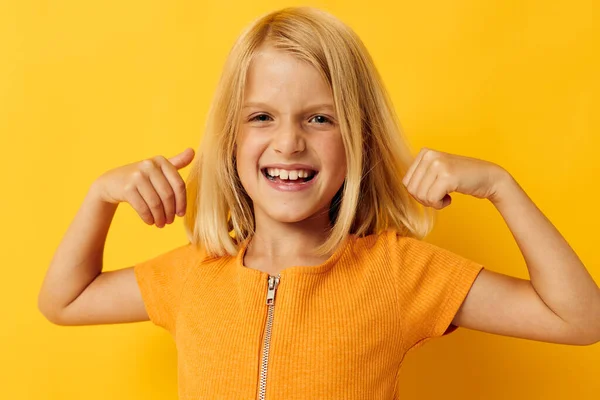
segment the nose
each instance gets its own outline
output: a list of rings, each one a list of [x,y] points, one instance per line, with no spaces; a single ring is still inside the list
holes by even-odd
[[[288,119],[280,124],[274,132],[272,141],[272,145],[275,151],[278,153],[286,155],[290,155],[301,152],[305,150],[305,142],[304,133],[301,126],[290,119]]]

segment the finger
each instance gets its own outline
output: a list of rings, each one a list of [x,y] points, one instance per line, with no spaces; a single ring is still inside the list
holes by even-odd
[[[161,199],[156,190],[154,186],[149,179],[143,179],[137,186],[140,193],[144,200],[148,206],[153,216],[156,226],[160,227],[164,226],[165,220],[165,216],[163,204]]]
[[[427,201],[431,203],[433,207],[439,210],[451,204],[452,199],[448,192],[449,185],[447,181],[442,178],[437,177],[435,181],[431,186],[428,191],[426,195]]]
[[[170,185],[175,196],[175,212],[180,216],[184,216],[186,209],[186,187],[185,182],[179,173],[174,165],[169,162],[161,162],[160,164],[164,175]]]
[[[424,148],[420,150],[415,159],[409,168],[402,181],[405,186],[408,186],[409,183],[415,170],[418,166],[423,157],[427,150],[428,149]]]
[[[437,176],[437,172],[435,168],[432,168],[432,164],[430,161],[427,166],[423,165],[422,167],[425,171],[422,176],[418,185],[415,190],[415,195],[420,201],[426,205],[430,206],[434,205],[429,201],[428,194],[429,190],[436,180]],[[427,164],[424,161],[423,164]]]
[[[407,189],[413,196],[417,196],[417,190],[421,184],[422,180],[426,173],[431,163],[430,159],[424,155],[420,160],[419,163],[415,169],[410,180],[408,184]]]
[[[196,154],[192,148],[186,148],[184,151],[168,159],[168,160],[176,169],[180,169],[190,164]]]
[[[145,200],[144,200],[137,187],[132,185],[130,189],[125,191],[125,199],[133,208],[138,214],[141,218],[146,224],[150,225],[154,224],[154,219],[152,213]]]
[[[176,204],[175,203],[175,195],[173,189],[165,176],[161,167],[161,164],[165,163],[166,159],[160,159],[161,155],[153,160],[159,165],[156,165],[148,171],[148,175],[151,182],[162,203],[166,223],[169,224],[173,222],[174,218]]]

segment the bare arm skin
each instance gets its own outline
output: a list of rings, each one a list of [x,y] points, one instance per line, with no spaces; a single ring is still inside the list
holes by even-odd
[[[51,262],[38,297],[38,307],[42,314],[51,322],[58,325],[77,325],[106,324],[149,320],[131,267],[115,271],[102,272],[104,246],[109,228],[118,205],[104,202],[100,199],[97,188],[94,182],[85,198],[79,210],[64,236]]]
[[[177,171],[188,165],[194,157],[194,151],[189,148],[169,159],[158,156],[109,170],[93,182],[81,206],[58,247],[48,269],[38,296],[38,308],[47,319],[56,325],[79,325],[108,324],[149,320],[132,267],[103,273],[103,255],[107,234],[119,203],[127,202],[136,210],[144,222],[161,228],[173,222],[176,215],[184,216],[186,208],[186,192],[185,183]]]

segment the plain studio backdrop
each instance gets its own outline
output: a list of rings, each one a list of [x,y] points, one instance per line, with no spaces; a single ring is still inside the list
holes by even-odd
[[[208,107],[227,53],[242,29],[261,14],[289,5],[314,5],[329,11],[351,26],[366,43],[390,92],[403,127],[415,152],[423,146],[494,161],[507,169],[569,241],[598,283],[600,276],[598,229],[600,222],[598,91],[598,60],[592,54],[593,43],[592,0],[550,1],[353,1],[105,1],[101,2],[0,0],[0,156],[2,226],[0,300],[3,305],[0,346],[0,399],[49,399],[177,399],[176,350],[170,334],[148,322],[102,326],[62,327],[49,324],[37,309],[37,295],[50,260],[93,180],[106,170],[158,154],[169,156],[199,144]],[[582,347],[548,344],[459,329],[455,334],[433,341],[408,356],[401,372],[403,399],[596,399],[600,390],[600,345]],[[527,279],[526,265],[499,213],[490,202],[456,194],[450,207],[440,212],[438,225],[427,239],[497,271]],[[127,203],[120,205],[107,240],[104,262],[105,271],[127,267],[181,245],[187,240],[180,219],[162,229],[146,225]]]

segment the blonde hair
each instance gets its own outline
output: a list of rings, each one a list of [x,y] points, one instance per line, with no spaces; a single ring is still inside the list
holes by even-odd
[[[409,195],[401,180],[413,160],[408,143],[402,134],[400,125],[380,76],[365,46],[356,34],[340,20],[325,11],[309,7],[288,7],[265,15],[254,21],[240,36],[229,53],[209,111],[205,130],[199,150],[186,181],[188,202],[184,225],[190,242],[205,249],[207,254],[213,256],[236,255],[242,242],[254,234],[254,217],[252,201],[243,188],[236,171],[235,149],[247,71],[254,53],[261,44],[266,43],[277,49],[290,53],[314,66],[322,75],[331,88],[344,145],[347,163],[346,181],[331,202],[330,215],[332,226],[327,239],[315,252],[319,255],[329,254],[352,234],[363,236],[389,229],[396,229],[401,235],[422,238],[432,230],[435,215],[431,209],[424,208]]]

